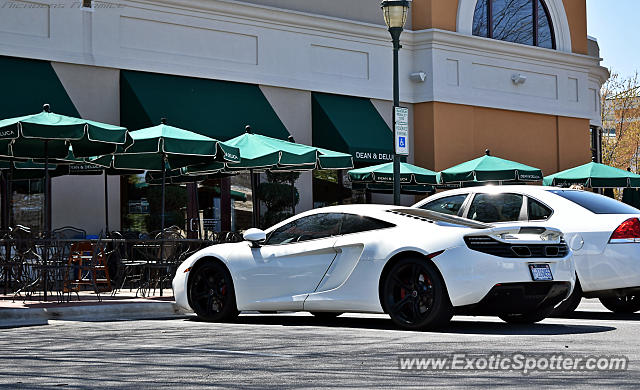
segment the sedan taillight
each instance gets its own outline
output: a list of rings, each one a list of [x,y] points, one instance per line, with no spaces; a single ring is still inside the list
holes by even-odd
[[[617,227],[615,231],[611,234],[610,242],[640,242],[640,220],[637,218],[630,218],[625,221]]]

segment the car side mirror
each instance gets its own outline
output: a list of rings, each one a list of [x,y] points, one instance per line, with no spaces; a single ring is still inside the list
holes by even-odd
[[[266,234],[263,230],[255,228],[251,228],[244,232],[243,236],[243,240],[251,242],[251,246],[254,248],[258,248],[266,239]]]

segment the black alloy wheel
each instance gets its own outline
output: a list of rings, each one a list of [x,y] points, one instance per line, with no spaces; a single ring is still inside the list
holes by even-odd
[[[452,308],[444,282],[434,266],[422,258],[404,258],[394,265],[386,277],[383,288],[383,307],[394,323],[405,329],[412,330],[434,329],[446,325],[452,317]]]
[[[611,311],[615,313],[625,314],[629,314],[634,313],[640,310],[640,295],[624,295],[626,296],[612,297],[604,297],[599,299],[604,306]]]
[[[207,262],[194,268],[191,272],[188,290],[189,301],[192,308],[198,317],[206,321],[217,322],[228,321],[234,318],[238,315],[235,298],[235,294],[231,277],[227,269],[218,263],[214,262]]]

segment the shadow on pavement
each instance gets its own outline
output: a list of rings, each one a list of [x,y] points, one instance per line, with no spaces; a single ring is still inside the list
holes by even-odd
[[[597,333],[615,330],[615,327],[607,326],[575,324],[575,325],[544,323],[525,325],[508,324],[503,322],[473,321],[458,321],[454,318],[450,324],[443,329],[431,332],[442,333],[504,335],[561,335]],[[328,320],[320,319],[310,316],[293,316],[285,314],[271,315],[241,315],[234,322],[239,324],[254,325],[306,326],[362,329],[402,331],[390,319],[384,318],[340,317]],[[196,316],[189,321],[199,321]]]
[[[620,313],[616,313],[604,311],[576,311],[568,315],[560,317],[559,318],[581,319],[594,320],[611,320],[640,321],[640,313],[632,313],[628,314]]]

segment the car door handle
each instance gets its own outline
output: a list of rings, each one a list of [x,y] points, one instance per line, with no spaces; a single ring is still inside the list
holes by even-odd
[[[340,248],[334,248],[337,254],[341,254],[342,253],[342,249]]]

